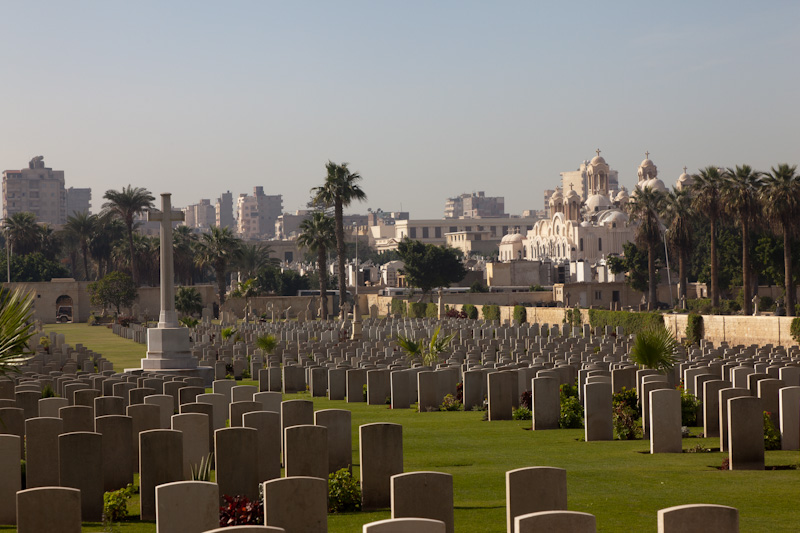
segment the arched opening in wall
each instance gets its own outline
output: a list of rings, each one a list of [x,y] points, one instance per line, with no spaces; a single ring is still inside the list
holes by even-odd
[[[60,295],[56,301],[56,321],[62,323],[73,322],[73,300],[71,296],[67,295]]]

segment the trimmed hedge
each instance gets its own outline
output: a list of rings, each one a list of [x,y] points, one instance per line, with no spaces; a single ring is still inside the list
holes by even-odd
[[[423,302],[409,302],[408,307],[408,317],[413,318],[421,318],[425,317],[427,308],[427,304]]]
[[[515,305],[513,311],[513,319],[516,324],[521,324],[527,322],[527,312],[525,307],[521,305]]]
[[[395,299],[397,298],[391,300],[391,313],[394,315],[398,315],[402,317],[407,316],[407,310],[406,301],[401,299]]]
[[[590,325],[594,328],[603,328],[606,326],[610,326],[614,327],[621,326],[627,335],[636,334],[647,327],[660,325],[664,324],[663,318],[661,314],[653,312],[607,311],[609,310],[589,309],[589,316]]]
[[[687,341],[693,344],[699,345],[704,333],[704,326],[703,317],[696,313],[690,313],[687,318],[687,324],[685,332],[686,333]]]
[[[489,321],[500,321],[500,309],[498,305],[483,305],[482,308],[483,319]]]
[[[427,304],[425,312],[425,316],[428,318],[438,318],[438,304],[431,302]]]
[[[462,311],[466,314],[468,319],[472,319],[474,320],[478,319],[478,310],[476,306],[472,304],[466,304],[462,306]]]

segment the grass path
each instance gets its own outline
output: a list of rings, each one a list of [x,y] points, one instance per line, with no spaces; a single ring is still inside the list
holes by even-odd
[[[766,465],[782,469],[753,472],[716,470],[726,455],[718,452],[650,455],[648,441],[582,442],[583,430],[528,431],[530,421],[484,422],[479,412],[451,412],[419,413],[310,397],[307,393],[286,397],[312,399],[316,409],[343,408],[351,410],[353,418],[354,474],[358,471],[358,425],[381,421],[403,424],[405,471],[430,470],[451,473],[454,478],[456,532],[505,533],[505,471],[526,466],[553,466],[567,469],[569,510],[593,513],[597,518],[598,531],[655,532],[657,509],[689,503],[716,503],[739,508],[741,531],[797,531],[800,523],[800,471],[787,468],[798,463],[798,452],[766,452]],[[133,362],[144,356],[144,346],[116,337],[108,329],[77,324],[48,326],[47,330],[65,333],[69,344],[81,343],[113,360],[116,368],[135,366]],[[329,516],[329,531],[333,533],[357,532],[364,523],[389,517],[389,511]],[[133,521],[120,524],[119,531],[123,533],[155,532],[155,524]],[[718,448],[718,439],[684,438],[684,450],[699,444],[709,448]],[[84,531],[103,531],[102,526],[85,524]]]

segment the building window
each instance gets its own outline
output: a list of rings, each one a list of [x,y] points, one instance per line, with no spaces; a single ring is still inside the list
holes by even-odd
[[[457,232],[457,227],[453,226],[449,227],[449,232],[453,233],[456,232]]]
[[[580,238],[579,243],[579,248],[582,253],[584,250],[584,243],[583,238]]]
[[[442,228],[440,227],[435,227],[435,231],[434,231],[436,239],[437,238],[441,238],[442,236]]]
[[[422,230],[422,238],[426,239],[429,238],[429,228],[427,227],[423,227]]]
[[[416,228],[414,227],[410,228],[409,229],[409,234],[410,238],[415,239],[416,237]]]
[[[602,238],[598,238],[598,251],[602,251]]]
[[[595,291],[595,300],[602,300],[602,291]]]

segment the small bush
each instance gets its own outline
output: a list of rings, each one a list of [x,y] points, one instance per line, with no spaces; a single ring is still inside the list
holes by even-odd
[[[513,318],[514,322],[518,324],[522,324],[527,322],[527,312],[525,307],[521,305],[515,305],[513,311]]]
[[[696,425],[697,419],[697,411],[700,405],[700,402],[695,395],[689,393],[682,387],[678,387],[681,393],[681,409],[682,425],[687,427]]]
[[[253,501],[244,496],[238,496],[223,495],[224,504],[220,509],[220,519],[219,523],[220,527],[225,527],[237,525],[263,525],[263,505],[260,499]]]
[[[484,320],[491,321],[500,321],[500,309],[498,305],[482,305],[482,311]]]
[[[512,415],[512,420],[532,420],[532,412],[528,407],[521,406],[513,410]]]
[[[542,286],[538,284],[534,284],[536,285],[531,285],[529,289],[532,292],[541,292],[549,290],[547,289]]]
[[[428,318],[438,318],[438,305],[435,303],[431,302],[427,304],[425,311],[425,316]]]
[[[463,382],[458,382],[456,388],[456,398],[458,401],[463,403]]]
[[[532,409],[532,391],[524,391],[520,396],[520,406],[526,408],[530,410]]]
[[[559,426],[563,429],[574,429],[583,427],[584,410],[578,398],[578,387],[564,384],[560,386],[560,411]]]
[[[687,341],[691,344],[699,345],[704,333],[704,328],[703,317],[696,313],[690,313],[687,318],[687,325],[685,330]]]
[[[765,450],[781,450],[781,437],[779,432],[774,425],[771,418],[771,413],[766,411],[763,412],[764,432],[764,442]]]
[[[361,508],[361,493],[359,481],[353,477],[351,472],[347,468],[343,468],[333,473],[329,474],[328,483],[328,513],[335,513],[359,511]]]
[[[466,318],[475,320],[478,319],[478,311],[477,307],[471,304],[466,304],[462,306],[462,311],[466,314]]]
[[[444,397],[443,402],[440,406],[440,411],[458,411],[462,409],[462,402],[457,399],[456,397],[451,394],[448,394]]]
[[[128,517],[128,500],[137,492],[132,484],[128,484],[125,488],[114,491],[105,492],[103,496],[103,518],[105,522],[118,522],[123,520]]]
[[[209,453],[206,457],[202,458],[199,465],[194,464],[190,465],[191,479],[194,481],[210,481],[210,477],[211,467],[213,463],[213,453]]]
[[[638,412],[640,411],[640,404],[636,389],[629,389],[622,387],[621,391],[613,395],[613,405],[624,405]]]
[[[641,418],[639,414],[639,402],[635,389],[628,390],[624,388],[613,396],[613,424],[614,438],[621,440],[628,440],[639,439],[643,437]]]
[[[395,298],[391,300],[391,314],[403,317],[407,315],[406,304],[404,300]]]
[[[796,343],[800,344],[800,316],[796,316],[792,321],[790,330],[791,336]]]
[[[42,392],[42,398],[44,398],[55,397],[56,395],[53,388],[50,384],[47,384],[43,387]]]
[[[408,307],[408,316],[411,318],[421,318],[425,317],[427,306],[427,304],[423,302],[409,302]]]
[[[761,312],[774,311],[776,308],[775,300],[769,296],[764,296],[759,299],[758,306],[758,310]]]
[[[467,314],[463,310],[459,311],[455,309],[448,309],[445,313],[445,317],[448,318],[454,318],[463,319],[467,318]]]
[[[489,288],[484,285],[481,281],[477,280],[470,285],[469,291],[471,293],[485,293],[489,292]]]

